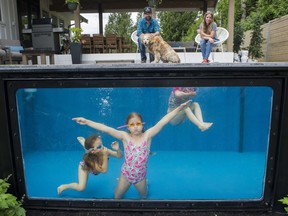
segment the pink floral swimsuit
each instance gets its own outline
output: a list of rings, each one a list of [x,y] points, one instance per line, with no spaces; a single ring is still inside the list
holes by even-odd
[[[168,106],[170,110],[172,110],[176,108],[183,103],[187,101],[187,98],[177,98],[175,95],[175,93],[177,90],[185,92],[197,91],[197,88],[193,87],[173,87],[173,89],[171,93],[169,98],[169,102]]]
[[[130,141],[125,149],[125,160],[121,170],[121,172],[126,178],[130,183],[135,184],[139,182],[145,178],[146,177],[148,158],[150,150],[149,146],[147,145],[147,141],[143,141],[141,145],[140,146],[136,146],[132,141]]]

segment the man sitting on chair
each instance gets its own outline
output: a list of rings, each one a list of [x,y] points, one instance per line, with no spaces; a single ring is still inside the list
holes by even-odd
[[[157,20],[152,18],[152,8],[150,7],[145,7],[144,10],[144,17],[138,22],[137,29],[138,43],[140,51],[141,57],[141,63],[146,63],[147,59],[146,54],[146,48],[142,41],[144,34],[151,34],[151,36],[160,36],[160,28],[158,23]],[[153,55],[149,53],[150,61],[150,62],[154,61],[154,57]]]

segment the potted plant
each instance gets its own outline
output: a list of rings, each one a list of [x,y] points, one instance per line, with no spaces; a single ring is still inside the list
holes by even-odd
[[[75,64],[81,64],[82,58],[82,49],[81,38],[81,34],[83,30],[82,29],[77,27],[72,27],[74,28],[70,28],[71,34],[71,38],[70,51],[72,59],[72,63]]]
[[[67,4],[67,5],[69,9],[69,10],[73,11],[76,10],[79,4],[79,0],[65,0],[65,4]]]
[[[71,34],[72,32],[71,37],[71,42],[76,43],[80,43],[81,41],[81,34],[83,30],[80,28],[76,27],[72,27],[71,29],[70,27]]]

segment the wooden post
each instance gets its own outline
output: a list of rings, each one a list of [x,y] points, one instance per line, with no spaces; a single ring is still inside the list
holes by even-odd
[[[235,4],[235,0],[229,0],[228,18],[228,27],[229,37],[227,41],[227,51],[229,52],[233,52],[233,47],[234,31],[234,18]]]
[[[103,32],[103,16],[102,3],[98,3],[98,7],[99,19],[99,34],[103,34],[104,30]]]
[[[207,6],[208,8],[207,4],[208,6],[207,1],[207,0],[204,0],[203,3],[203,13],[204,15],[207,11]]]
[[[78,4],[77,8],[74,12],[75,27],[80,28],[80,4]]]

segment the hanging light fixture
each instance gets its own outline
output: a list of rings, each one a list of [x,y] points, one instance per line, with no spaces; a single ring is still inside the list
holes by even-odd
[[[159,6],[162,2],[162,0],[147,0],[149,6],[155,8]]]

